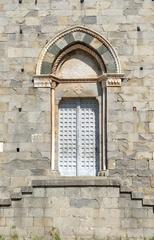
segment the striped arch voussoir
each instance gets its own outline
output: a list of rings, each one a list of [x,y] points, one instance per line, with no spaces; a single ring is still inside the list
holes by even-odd
[[[52,40],[48,42],[44,49],[42,50],[37,67],[36,74],[38,75],[47,74],[51,74],[52,72],[52,67],[53,63],[59,54],[68,46],[68,47],[73,44],[80,43],[78,42],[85,44],[96,51],[101,57],[106,67],[107,71],[107,73],[120,73],[121,71],[120,64],[117,55],[115,51],[109,42],[97,33],[83,27],[75,27],[65,31]]]

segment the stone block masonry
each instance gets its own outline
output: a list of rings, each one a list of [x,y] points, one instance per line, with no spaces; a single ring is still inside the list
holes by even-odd
[[[153,29],[154,23],[154,0],[133,0],[129,1],[119,0],[86,0],[82,3],[78,0],[8,0],[0,0],[0,55],[1,59],[0,68],[0,235],[8,236],[15,232],[28,239],[37,235],[50,239],[49,232],[55,227],[61,236],[61,240],[101,240],[109,238],[115,240],[126,239],[135,240],[144,239],[148,240],[154,238],[154,216],[152,206],[154,199],[154,61],[154,33]],[[36,66],[40,58],[40,54],[45,45],[58,34],[77,25],[96,31],[111,43],[114,48],[120,60],[122,72],[125,76],[122,80],[121,87],[108,87],[106,101],[107,107],[106,124],[107,137],[106,141],[107,149],[107,170],[104,175],[119,179],[123,183],[119,194],[119,186],[112,183],[109,188],[108,183],[97,186],[93,184],[89,186],[86,181],[79,186],[69,185],[65,186],[60,182],[55,186],[50,183],[51,177],[51,90],[47,88],[34,88],[34,76],[36,72]],[[47,72],[51,70],[54,54],[69,45],[73,38],[81,42],[84,35],[84,44],[93,47],[94,44],[110,63],[110,57],[106,52],[106,47],[99,46],[99,41],[92,41],[91,37],[82,33],[73,33],[61,41],[57,42],[52,52],[48,51],[45,61],[42,65],[42,71]],[[33,188],[31,183],[32,179],[43,181]],[[114,70],[112,63],[109,70]],[[45,179],[49,179],[48,184]]]
[[[65,181],[60,178],[55,178],[52,180],[44,180],[40,181],[36,180],[32,181],[33,188],[22,189],[23,193],[20,199],[14,197],[12,200],[11,206],[6,206],[10,204],[10,203],[6,201],[1,202],[0,215],[0,232],[4,237],[8,237],[11,235],[18,234],[19,239],[31,239],[36,238],[51,239],[51,236],[56,232],[61,240],[89,239],[88,240],[106,239],[128,240],[126,239],[149,240],[154,236],[154,217],[152,205],[148,204],[143,204],[142,196],[134,192],[133,194],[127,193],[118,186],[118,182],[112,180],[101,178],[101,180],[97,179],[88,183],[89,179],[86,179],[87,183],[87,187],[84,183],[86,178],[75,179],[65,178]],[[6,205],[4,208],[4,202]]]
[[[51,110],[50,101],[50,89],[34,89],[32,81],[41,49],[45,46],[46,42],[60,32],[72,26],[81,25],[97,31],[103,36],[107,38],[117,51],[122,67],[122,72],[130,79],[128,82],[124,81],[121,88],[111,88],[108,90],[107,107],[107,129],[108,139],[107,146],[108,166],[111,175],[122,177],[127,184],[132,185],[140,191],[144,190],[148,194],[153,194],[153,157],[153,120],[152,116],[153,108],[153,31],[152,21],[154,7],[152,1],[137,1],[129,2],[108,0],[110,1],[85,1],[82,5],[79,0],[39,1],[35,2],[23,1],[20,3],[16,1],[7,2],[2,0],[0,4],[1,17],[0,26],[0,51],[1,55],[0,78],[0,140],[4,145],[3,150],[0,154],[0,178],[5,178],[5,184],[22,185],[27,184],[29,176],[46,174],[50,167],[50,144],[51,140],[50,119]]]

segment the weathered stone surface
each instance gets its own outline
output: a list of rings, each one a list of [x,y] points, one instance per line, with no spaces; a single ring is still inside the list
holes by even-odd
[[[51,66],[52,66],[50,62],[43,62],[42,64],[41,73],[44,74],[50,74],[51,72]]]
[[[87,17],[83,17],[83,19],[82,19],[84,24],[96,24],[97,21],[97,17],[95,16],[85,16]]]
[[[32,186],[37,187],[45,186],[48,187],[52,186],[59,187],[64,187],[64,186],[68,187],[72,187],[89,186],[109,186],[107,187],[114,186],[119,186],[120,183],[119,180],[111,178],[97,177],[92,177],[94,178],[88,177],[71,177],[73,178],[65,177],[56,177],[58,178],[53,177],[52,180],[33,180],[32,182]]]
[[[141,199],[147,194],[143,201],[143,205],[153,205],[154,187],[154,74],[153,68],[154,50],[153,41],[154,37],[153,26],[153,1],[136,0],[132,1],[114,0],[86,0],[82,3],[78,0],[44,0],[32,1],[28,0],[16,1],[8,1],[0,0],[0,54],[1,58],[0,71],[0,140],[3,144],[3,149],[0,153],[0,234],[8,235],[12,226],[16,225],[22,234],[29,237],[32,231],[36,235],[48,233],[55,224],[61,231],[62,237],[67,240],[82,239],[87,240],[107,238],[109,236],[112,240],[127,239],[152,238],[154,234],[153,209],[142,205]],[[112,178],[104,177],[75,179],[52,178],[51,167],[51,88],[34,88],[32,80],[36,72],[36,64],[42,56],[41,50],[50,40],[66,29],[77,25],[82,25],[96,31],[111,43],[115,49],[120,60],[122,71],[125,75],[120,88],[107,88],[107,96],[106,100],[107,112],[106,118],[107,136],[106,140],[107,150],[107,170],[103,174]],[[42,74],[51,74],[52,64],[63,48],[65,49],[76,41],[96,49],[100,55],[104,57],[107,71],[111,73],[116,71],[117,67],[108,50],[107,44],[100,45],[100,39],[95,39],[90,35],[83,32],[73,32],[49,48],[42,65]],[[71,84],[58,86],[57,98],[68,97],[96,97],[102,94],[98,85],[90,84]],[[123,194],[119,193],[119,181],[114,178],[121,178],[123,182],[120,192],[132,192],[132,202],[129,194]],[[30,185],[32,178],[33,192],[31,187],[22,188],[19,192],[12,192],[12,188]],[[74,71],[70,67],[69,76],[76,78]],[[58,122],[58,115],[56,111],[56,122]],[[9,199],[8,189],[11,193]]]
[[[152,237],[153,231],[148,232],[147,229],[152,229],[154,222],[154,216],[150,207],[142,207],[142,200],[131,200],[130,194],[124,193],[119,195],[119,188],[112,187],[108,188],[104,187],[75,187],[69,188],[63,187],[57,188],[53,187],[35,187],[31,196],[25,195],[22,196],[22,200],[15,201],[15,198],[11,207],[1,207],[0,211],[1,215],[0,220],[0,227],[1,233],[7,236],[7,234],[4,227],[8,229],[14,224],[15,224],[14,230],[26,238],[26,233],[30,233],[33,235],[48,237],[50,232],[57,231],[63,240],[79,238],[88,239],[93,237],[119,239],[126,236],[130,239],[134,238],[137,239],[141,237]],[[134,197],[138,196],[134,192]],[[140,232],[143,228],[145,230]],[[79,223],[83,223],[80,226]]]
[[[70,204],[70,206],[78,208],[84,208],[82,207],[88,208],[92,208],[96,209],[94,208],[99,208],[99,203],[97,199],[88,199],[84,198],[86,199],[71,199]]]
[[[10,206],[11,204],[11,200],[9,199],[0,199],[0,206]]]

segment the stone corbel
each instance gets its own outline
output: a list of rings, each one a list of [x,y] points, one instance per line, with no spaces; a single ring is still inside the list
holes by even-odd
[[[124,78],[124,74],[107,74],[106,87],[121,87],[122,83],[122,79]]]
[[[107,79],[106,83],[106,87],[121,87],[121,79],[119,78],[120,79],[110,78],[108,79]]]
[[[103,83],[102,84],[102,87],[121,87],[122,81],[123,78],[124,80],[124,74],[104,74],[99,78],[99,82]]]

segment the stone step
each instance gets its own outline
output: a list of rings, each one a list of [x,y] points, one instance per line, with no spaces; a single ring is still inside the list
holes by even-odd
[[[20,188],[13,189],[10,194],[10,197],[0,199],[0,207],[9,206],[11,206],[12,201],[20,201],[23,197],[23,195],[28,194],[33,194],[33,188],[46,187],[91,187],[115,187],[119,188],[120,193],[126,193],[131,195],[131,199],[134,200],[141,200],[142,202],[143,207],[145,206],[154,207],[154,198],[145,196],[143,192],[139,192],[133,191],[134,190],[130,187],[121,184],[119,179],[112,178],[106,177],[92,177],[94,178],[88,177],[59,177],[55,176],[54,178],[52,175],[52,179],[47,178],[43,178],[39,179],[39,178],[31,180],[31,186],[24,186]]]

